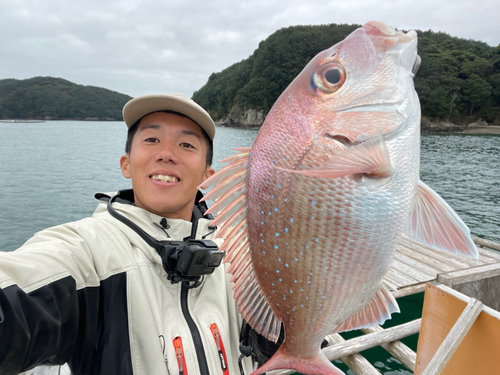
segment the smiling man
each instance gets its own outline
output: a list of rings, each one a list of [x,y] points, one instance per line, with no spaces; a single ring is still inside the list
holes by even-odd
[[[208,114],[200,125],[182,113],[159,111],[147,114],[137,120],[139,116],[151,108],[143,104],[153,101],[160,108],[169,108],[168,103],[178,98],[188,102],[180,96],[174,96],[170,98],[159,96],[150,96],[136,99],[129,102],[124,108],[124,116],[126,123],[130,126],[127,153],[120,160],[123,175],[132,180],[135,201],[136,205],[150,212],[166,217],[190,220],[195,198],[200,184],[215,172],[210,168],[212,148],[212,139],[215,134],[215,128]],[[212,134],[212,138],[207,134]]]
[[[241,317],[238,313],[225,266],[219,265],[223,254],[219,251],[214,237],[218,228],[211,225],[212,216],[205,214],[207,206],[199,201],[202,196],[197,187],[215,171],[210,167],[215,126],[209,115],[197,104],[181,94],[141,96],[126,103],[123,113],[128,130],[126,153],[119,161],[123,175],[131,179],[133,189],[111,194],[96,194],[99,204],[92,217],[40,231],[15,252],[0,254],[0,374],[16,374],[38,365],[68,363],[73,374],[239,374],[238,364]],[[242,365],[248,375],[252,369],[251,358],[244,358]]]

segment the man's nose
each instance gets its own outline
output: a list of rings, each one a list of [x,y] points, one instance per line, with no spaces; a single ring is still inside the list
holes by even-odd
[[[170,142],[164,142],[161,146],[156,158],[158,162],[169,162],[176,163],[178,162],[178,158],[175,149],[174,145]]]

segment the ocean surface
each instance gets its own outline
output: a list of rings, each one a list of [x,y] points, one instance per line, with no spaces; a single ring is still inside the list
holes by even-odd
[[[96,192],[110,192],[131,187],[130,181],[121,176],[119,160],[124,151],[127,127],[121,122],[98,122],[55,121],[40,123],[0,123],[0,251],[11,251],[19,247],[37,231],[52,226],[92,215],[96,205],[92,195]],[[456,211],[470,228],[473,235],[500,243],[500,136],[442,135],[423,135],[421,151],[421,178],[444,198]],[[236,147],[250,146],[257,134],[257,130],[218,128],[214,148],[214,160],[218,161],[231,154]],[[390,357],[384,356],[378,351],[371,351],[366,354],[383,374],[411,374]],[[414,311],[414,319],[419,317],[422,294],[399,300],[403,311]],[[416,336],[406,342],[416,350]],[[216,161],[213,166],[217,170],[224,166]]]

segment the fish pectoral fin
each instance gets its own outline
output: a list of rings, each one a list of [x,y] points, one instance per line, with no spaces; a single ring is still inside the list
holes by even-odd
[[[434,247],[477,259],[478,257],[478,250],[470,235],[470,230],[451,207],[433,190],[423,182],[419,181],[416,192],[413,198],[410,214],[404,230],[404,233],[411,239],[429,246]]]
[[[369,303],[367,304],[347,320],[339,326],[335,328],[332,332],[333,333],[353,330],[375,326],[383,324],[386,320],[391,318],[391,313],[400,312],[399,307],[395,299],[389,289],[389,285],[383,280],[382,286]]]
[[[364,174],[374,178],[384,178],[393,175],[393,168],[391,164],[389,153],[381,132],[376,136],[366,141],[350,147],[348,147],[338,154],[333,158],[322,165],[316,168],[308,170],[297,170],[281,169],[288,172],[300,174],[313,177],[328,178],[339,178],[349,175],[360,174]]]

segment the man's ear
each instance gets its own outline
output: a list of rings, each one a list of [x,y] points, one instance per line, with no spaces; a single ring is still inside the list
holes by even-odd
[[[207,167],[204,177],[205,177],[205,180],[212,176],[215,172],[215,170],[213,168]]]
[[[122,171],[122,175],[126,178],[131,178],[130,169],[129,171],[130,165],[129,155],[128,154],[126,155],[121,156],[120,161],[120,166]]]

